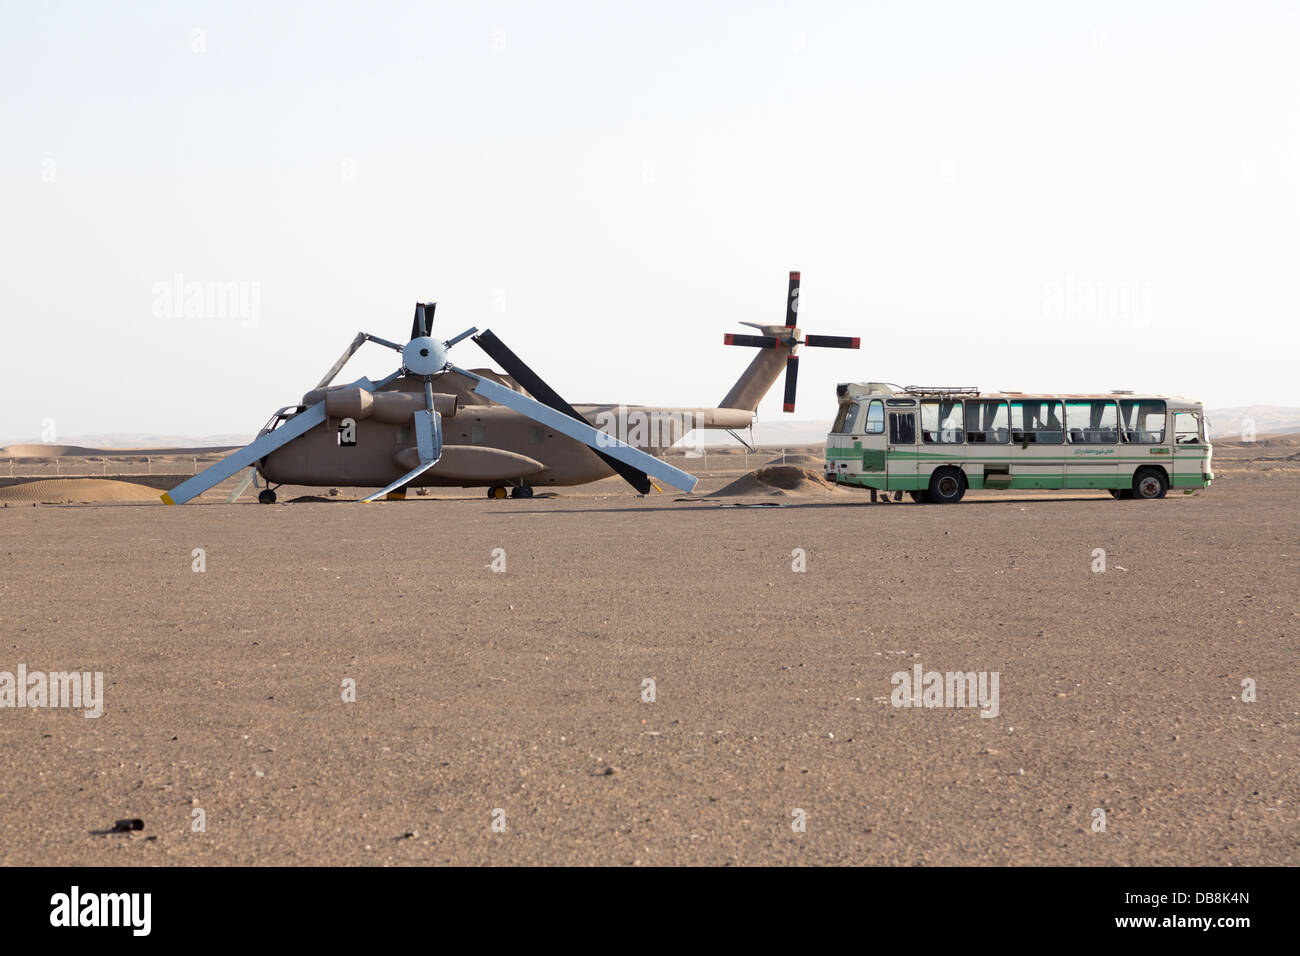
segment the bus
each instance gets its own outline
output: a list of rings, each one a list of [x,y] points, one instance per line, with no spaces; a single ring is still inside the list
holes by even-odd
[[[982,391],[966,387],[898,387],[880,383],[838,384],[839,410],[826,444],[826,479],[871,490],[874,501],[878,492],[893,492],[897,501],[905,491],[916,502],[957,503],[968,489],[1100,489],[1117,499],[1160,499],[1173,487],[1189,494],[1212,483],[1211,451],[1202,404],[1178,397],[1115,392],[1104,394],[1054,394]]]

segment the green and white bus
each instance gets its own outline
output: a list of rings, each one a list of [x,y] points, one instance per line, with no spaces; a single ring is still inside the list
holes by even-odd
[[[1177,397],[1116,392],[1103,394],[984,393],[975,388],[896,387],[879,383],[839,384],[839,411],[826,446],[826,476],[837,483],[886,492],[907,493],[917,502],[956,503],[969,489],[1103,489],[1118,499],[1158,499],[1172,487],[1187,492],[1211,485],[1211,452],[1202,404]]]

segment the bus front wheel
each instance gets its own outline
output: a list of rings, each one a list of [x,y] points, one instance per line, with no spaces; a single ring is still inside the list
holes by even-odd
[[[1132,495],[1135,499],[1151,500],[1163,498],[1168,490],[1168,482],[1163,472],[1153,468],[1145,468],[1138,471],[1134,479]]]
[[[963,496],[966,489],[966,483],[963,473],[957,468],[948,467],[936,470],[931,478],[927,496],[931,502],[942,504],[959,502]]]

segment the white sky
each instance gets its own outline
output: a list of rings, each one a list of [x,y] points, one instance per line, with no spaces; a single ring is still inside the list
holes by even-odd
[[[803,270],[801,327],[814,333],[862,335],[862,352],[804,351],[797,419],[832,417],[835,382],[876,380],[1034,390],[1138,389],[1189,395],[1214,406],[1300,403],[1295,364],[1300,343],[1300,5],[1293,3],[354,3],[2,3],[0,7],[0,376],[0,439],[35,438],[48,418],[61,434],[250,432],[314,383],[359,329],[404,341],[416,299],[437,299],[439,333],[489,326],[569,400],[716,405],[752,354],[720,343],[738,320],[782,321],[787,270]],[[231,317],[155,316],[155,283],[241,281],[261,296],[256,325]],[[368,345],[345,377],[391,371],[396,355]],[[759,411],[764,420],[781,418],[779,384]],[[484,364],[468,341],[452,354],[464,366]]]

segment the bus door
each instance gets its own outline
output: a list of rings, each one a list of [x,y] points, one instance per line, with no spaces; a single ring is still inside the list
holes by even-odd
[[[1173,421],[1173,459],[1170,485],[1174,488],[1203,487],[1203,475],[1209,472],[1208,457],[1210,447],[1205,432],[1204,417],[1198,409],[1171,409]]]
[[[868,487],[885,488],[887,451],[886,421],[883,400],[873,398],[866,406],[865,418],[859,422],[862,436],[856,443],[861,453],[861,472],[865,483]]]
[[[891,408],[888,413],[887,480],[885,487],[889,490],[917,490],[918,474],[916,416],[914,409]]]

